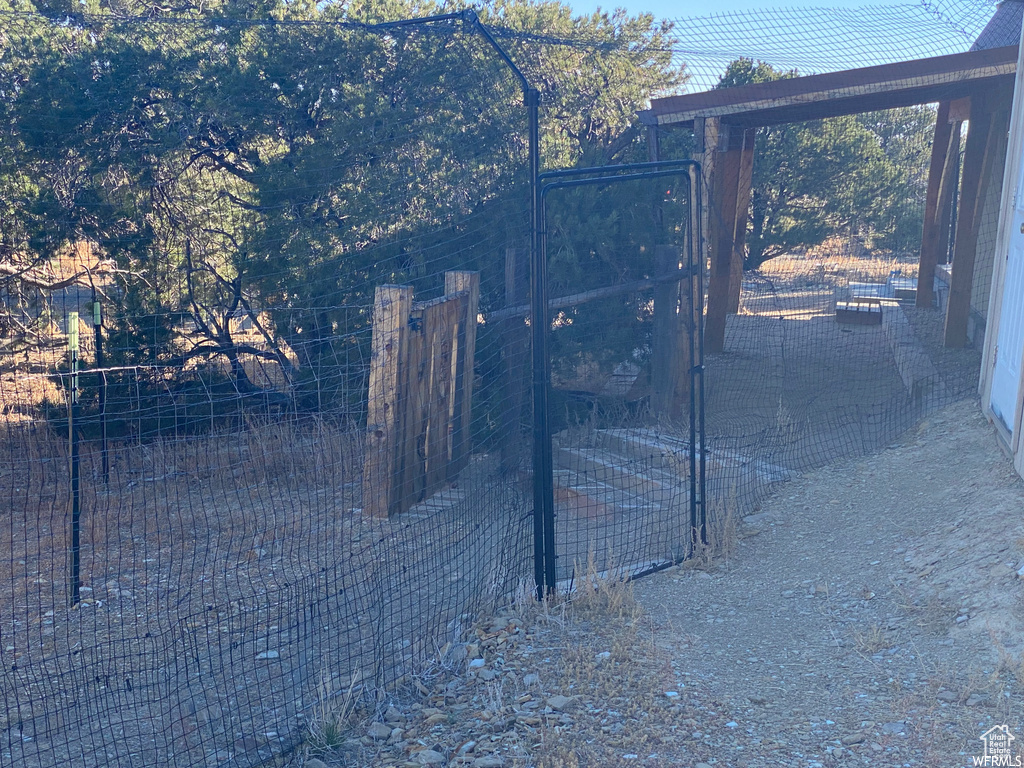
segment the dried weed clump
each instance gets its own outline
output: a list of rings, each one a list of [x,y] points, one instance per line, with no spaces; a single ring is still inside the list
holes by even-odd
[[[656,630],[634,598],[632,584],[615,574],[596,574],[591,563],[579,583],[568,606],[559,644],[562,650],[557,661],[558,674],[553,686],[563,695],[573,698],[573,726],[551,729],[536,751],[537,768],[563,768],[586,765],[619,765],[632,754],[647,756],[678,754],[680,738],[693,714],[678,692],[680,686],[667,653],[656,644]],[[693,754],[694,760],[707,759],[711,755]]]

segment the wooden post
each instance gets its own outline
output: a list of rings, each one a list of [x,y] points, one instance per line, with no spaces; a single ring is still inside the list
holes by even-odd
[[[742,146],[739,172],[732,260],[730,273],[728,313],[734,314],[738,312],[741,291],[745,253],[745,246],[752,185],[756,129],[745,129],[742,136]]]
[[[712,353],[724,351],[726,320],[728,312],[731,267],[736,227],[737,198],[739,189],[739,175],[742,156],[742,143],[729,141],[729,132],[720,137],[723,151],[719,153],[712,179],[711,208],[709,215],[710,234],[709,239],[711,249],[707,315],[705,327],[705,350]]]
[[[530,382],[530,377],[527,363],[529,354],[529,334],[524,315],[512,315],[501,323],[502,349],[502,358],[504,374],[501,414],[502,433],[501,446],[501,469],[506,474],[514,470],[526,455],[522,438],[522,421],[523,407]],[[505,259],[505,307],[509,309],[524,305],[528,302],[529,280],[529,264],[528,253],[524,250],[508,246]]]
[[[454,414],[454,379],[456,335],[459,315],[464,311],[460,305],[465,301],[451,301],[446,296],[444,300],[425,303],[424,310],[425,355],[429,366],[425,447],[425,495],[429,496],[447,480],[451,453],[450,437]]]
[[[468,293],[464,313],[458,318],[457,346],[455,364],[452,447],[448,476],[451,480],[468,465],[471,448],[472,404],[475,373],[475,351],[480,290],[480,273],[471,271],[451,271],[445,273],[445,295],[463,292]]]
[[[720,122],[718,117],[694,118],[694,144],[692,158],[701,164],[702,187],[701,194],[703,205],[700,212],[701,222],[702,241],[699,245],[699,255],[697,262],[702,265],[706,265],[710,254],[712,234],[711,219],[713,203],[711,191],[718,149]]]
[[[652,336],[651,409],[657,417],[674,421],[681,419],[689,385],[688,368],[688,347],[684,330],[684,316],[680,312],[681,281],[656,284],[654,291],[654,312]],[[662,245],[655,248],[656,276],[679,271],[681,258],[678,249]]]
[[[962,122],[953,122],[950,140],[950,149],[946,159],[938,202],[940,219],[939,224],[939,241],[937,249],[937,262],[943,264],[948,263],[953,218],[956,206],[959,181],[961,153],[960,153]]]
[[[949,297],[944,330],[944,347],[959,348],[968,344],[967,331],[980,225],[987,191],[992,174],[998,138],[1006,120],[1006,110],[993,111],[991,94],[983,94],[972,99],[970,125],[965,152],[962,184]]]
[[[408,340],[408,324],[412,302],[412,288],[408,286],[385,285],[376,288],[373,315],[371,361],[363,481],[363,509],[366,514],[378,517],[387,517],[401,503],[396,490],[399,480],[399,453],[401,438],[401,423],[400,380],[401,362],[406,355]]]
[[[934,301],[934,276],[939,257],[943,220],[948,233],[948,221],[943,214],[949,209],[942,206],[942,186],[947,177],[946,170],[952,151],[953,131],[949,121],[950,105],[948,101],[940,103],[937,114],[930,162],[919,264],[916,306],[930,308]],[[959,142],[959,129],[955,134]]]

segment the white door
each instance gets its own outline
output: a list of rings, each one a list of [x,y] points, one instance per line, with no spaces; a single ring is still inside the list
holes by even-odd
[[[994,413],[1012,434],[1017,403],[1020,396],[1021,363],[1024,352],[1024,156],[1018,171],[1017,186],[1014,198],[1014,206],[1002,299],[991,391],[991,406]]]

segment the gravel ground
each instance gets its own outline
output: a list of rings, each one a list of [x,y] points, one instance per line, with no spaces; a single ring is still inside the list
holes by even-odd
[[[757,513],[744,519],[734,554],[709,572],[689,571],[637,584],[637,598],[659,630],[659,644],[671,657],[695,708],[729,718],[724,728],[716,719],[697,727],[690,740],[713,746],[714,764],[737,766],[817,766],[840,760],[850,765],[961,766],[984,752],[980,734],[1000,723],[1020,733],[1024,699],[1022,657],[1022,584],[1016,572],[1024,555],[1024,488],[973,401],[966,401],[937,413],[901,442],[876,455],[822,469],[781,488]]]
[[[472,641],[447,648],[438,667],[408,694],[348,718],[339,747],[321,750],[318,759],[336,765],[596,766],[769,767],[850,765],[958,768],[985,754],[981,735],[996,725],[1024,733],[1024,582],[1016,575],[1024,560],[1024,482],[1015,474],[973,401],[937,412],[901,442],[877,454],[817,470],[783,486],[737,528],[737,537],[725,554],[638,581],[632,588],[602,586],[572,602],[541,610],[525,601],[519,609],[479,627]]]

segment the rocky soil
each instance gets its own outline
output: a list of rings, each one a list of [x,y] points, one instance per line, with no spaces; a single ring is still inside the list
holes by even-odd
[[[304,765],[443,766],[680,766],[685,767],[968,766],[985,752],[981,734],[1001,724],[1024,740],[1024,485],[973,401],[937,413],[901,442],[878,454],[815,471],[782,486],[759,510],[738,523],[736,538],[715,555],[637,582],[631,588],[605,584],[583,588],[575,601],[541,608],[527,601],[477,628],[473,637],[443,649],[437,664],[402,694],[369,708],[326,702]]]

